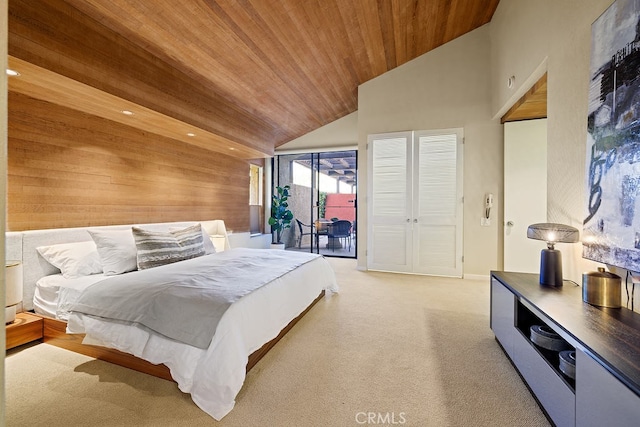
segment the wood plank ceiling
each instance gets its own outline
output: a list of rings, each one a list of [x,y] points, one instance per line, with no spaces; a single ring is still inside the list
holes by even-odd
[[[499,0],[197,0],[175,1],[123,0],[9,0],[9,64],[24,75],[9,79],[9,89],[138,127],[147,131],[243,158],[271,156],[276,147],[357,110],[357,86],[490,21]],[[124,109],[135,110],[136,116],[125,118],[119,113]],[[186,137],[187,132],[194,132],[197,137]]]

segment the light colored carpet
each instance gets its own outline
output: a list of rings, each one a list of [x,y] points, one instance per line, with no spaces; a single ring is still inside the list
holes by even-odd
[[[132,426],[350,426],[373,425],[438,426],[549,426],[548,422],[523,383],[497,344],[489,327],[489,282],[358,271],[354,260],[331,259],[341,289],[339,294],[319,302],[251,371],[238,397],[234,410],[218,423],[200,410],[175,384],[44,344],[24,347],[9,352],[6,361],[6,420],[8,426]]]

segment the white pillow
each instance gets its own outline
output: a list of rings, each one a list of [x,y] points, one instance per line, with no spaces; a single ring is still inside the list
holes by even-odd
[[[45,260],[60,270],[63,276],[68,279],[78,278],[78,277],[101,273],[103,269],[98,251],[96,245],[93,241],[87,241],[47,246],[41,246],[36,248]]]
[[[116,275],[132,271],[137,269],[137,253],[136,244],[132,233],[130,229],[124,230],[90,230],[88,231],[95,243],[102,265],[102,270],[105,275]]]
[[[209,235],[201,225],[202,224],[197,224],[200,225],[203,238],[203,242],[206,255],[211,254],[216,252],[216,249],[213,243],[213,241]],[[182,230],[185,228],[183,227],[170,227],[168,232],[173,232],[177,231]]]

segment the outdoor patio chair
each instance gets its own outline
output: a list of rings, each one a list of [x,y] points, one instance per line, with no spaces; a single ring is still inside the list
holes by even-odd
[[[351,222],[347,220],[339,220],[327,225],[328,229],[327,235],[331,243],[332,239],[338,239],[338,242],[341,242],[341,239],[344,239],[345,245],[348,241],[348,247],[350,252],[351,246]],[[335,252],[335,243],[330,245]]]
[[[296,218],[297,225],[298,223],[299,233],[297,245],[300,249],[303,236],[308,235],[312,236],[312,240],[314,235],[318,238],[316,232],[315,234],[314,228],[315,228],[313,224],[308,225],[303,223],[297,219]]]

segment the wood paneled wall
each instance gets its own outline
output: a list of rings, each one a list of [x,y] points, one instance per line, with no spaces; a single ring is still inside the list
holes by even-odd
[[[8,200],[7,229],[13,231],[51,228],[214,219],[224,219],[228,229],[238,232],[249,230],[249,161],[226,156],[61,106],[10,92],[8,102]]]

